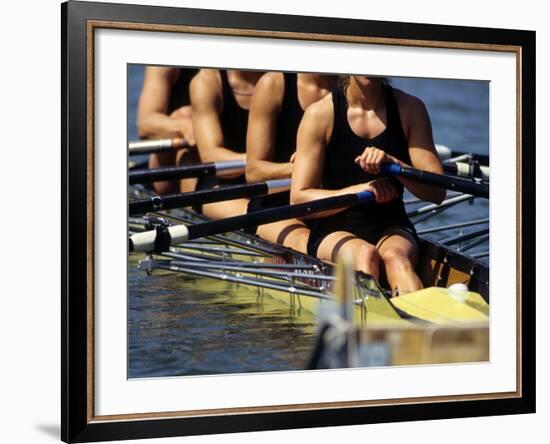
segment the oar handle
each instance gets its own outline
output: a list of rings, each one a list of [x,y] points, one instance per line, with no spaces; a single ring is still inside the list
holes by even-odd
[[[129,142],[128,149],[130,155],[137,155],[157,153],[168,152],[189,146],[186,140],[180,137],[174,138],[147,140],[142,140]]]
[[[404,167],[395,163],[386,163],[382,165],[381,171],[384,173],[399,176],[429,185],[469,194],[479,197],[489,198],[489,184],[477,178],[467,178],[433,173],[409,167]]]

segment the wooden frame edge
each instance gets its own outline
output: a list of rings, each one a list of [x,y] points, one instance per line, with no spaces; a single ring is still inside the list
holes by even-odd
[[[334,41],[338,43],[355,43],[470,50],[508,52],[516,54],[516,70],[521,70],[521,46],[515,45],[483,44],[422,40],[401,39],[323,34],[313,34],[220,28],[179,25],[151,25],[143,23],[97,20],[87,20],[87,63],[88,123],[87,127],[88,141],[87,145],[88,167],[88,237],[89,246],[93,247],[93,139],[94,43],[94,33],[96,29],[112,29],[159,32],[189,33],[194,34],[323,41]],[[515,326],[518,332],[516,347],[518,355],[516,362],[516,391],[490,394],[405,398],[386,400],[370,400],[318,403],[280,405],[166,412],[140,413],[96,416],[94,412],[94,376],[93,279],[93,267],[89,270],[88,297],[88,313],[92,322],[88,322],[88,363],[88,419],[89,423],[126,420],[172,418],[183,418],[227,415],[301,411],[308,410],[325,410],[339,408],[353,408],[412,404],[420,402],[425,403],[433,403],[520,398],[522,393],[521,364],[521,322]],[[516,145],[517,156],[521,156],[521,111],[516,107],[517,140]],[[517,99],[521,105],[521,76],[516,79]],[[518,194],[520,191],[521,165],[518,165]],[[521,284],[516,298],[521,308]],[[521,321],[521,310],[518,310],[517,320]],[[518,248],[518,260],[522,256]],[[93,264],[93,252],[89,254]],[[521,236],[517,240],[521,245]]]
[[[67,442],[216,433],[236,431],[259,430],[426,419],[447,418],[449,414],[415,403],[440,404],[443,410],[451,409],[453,417],[477,416],[534,412],[535,406],[535,362],[534,301],[523,298],[523,291],[534,291],[535,271],[524,267],[530,264],[525,248],[534,248],[535,235],[530,233],[534,211],[534,154],[526,154],[524,144],[534,149],[534,122],[527,123],[522,120],[523,104],[534,110],[535,86],[523,80],[534,80],[534,68],[536,57],[534,32],[509,30],[345,19],[173,8],[71,1],[61,4],[62,42],[62,193],[62,387],[61,436]],[[269,406],[224,409],[190,410],[182,412],[140,413],[126,415],[94,416],[94,352],[93,249],[94,241],[93,218],[94,185],[93,150],[93,69],[94,65],[93,33],[96,28],[165,32],[181,32],[264,38],[292,39],[472,50],[516,53],[517,91],[516,121],[517,193],[517,259],[516,374],[517,390],[513,392],[426,398],[401,398],[394,400],[357,401]],[[79,277],[82,246],[75,239],[73,224],[80,229],[81,206],[85,209],[85,253],[86,293],[84,303],[86,322],[80,325],[80,294],[70,294],[81,287],[70,274],[76,270]],[[402,35],[422,38],[363,37],[359,24],[374,26],[373,35]],[[75,211],[69,207],[69,201],[81,195],[81,187],[86,187],[85,206],[77,203]],[[83,79],[82,66],[86,74],[86,102],[82,109],[79,85]],[[177,20],[170,15],[175,12],[181,17],[185,11],[184,22],[194,25],[158,24]],[[85,108],[86,126],[82,131],[68,128],[70,114],[71,125],[80,123]],[[260,19],[260,29],[248,29],[250,21]],[[74,345],[85,341],[85,357]],[[88,140],[82,149],[73,145],[84,137]],[[80,157],[86,157],[86,170],[81,172]],[[303,28],[320,32],[287,32]],[[366,418],[362,407],[374,408]],[[330,30],[340,34],[324,34],[325,24]],[[434,40],[440,31],[447,40]],[[390,418],[386,418],[386,406],[392,407]],[[85,173],[84,183],[74,177]],[[474,34],[464,34],[465,42],[458,41],[466,30]],[[211,431],[212,422],[222,429]],[[218,26],[226,20],[230,27]],[[253,426],[244,425],[249,417]],[[353,25],[348,36],[348,22]],[[275,28],[288,31],[268,31]],[[233,417],[230,423],[223,417]],[[205,22],[219,25],[204,26]],[[451,407],[463,403],[465,407]]]

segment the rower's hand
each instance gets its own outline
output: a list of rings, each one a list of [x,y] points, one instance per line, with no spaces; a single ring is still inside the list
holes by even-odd
[[[385,203],[397,198],[399,194],[396,188],[392,182],[389,178],[384,177],[368,182],[363,190],[370,191],[374,194],[377,203]]]
[[[374,147],[367,147],[360,156],[355,157],[355,163],[361,167],[365,171],[370,174],[376,175],[381,173],[381,166],[383,163],[396,162],[396,159],[386,153],[378,148]]]
[[[188,107],[182,107],[172,112],[169,117],[177,121],[179,125],[179,132],[182,138],[186,141],[189,146],[196,146],[196,139],[195,139],[193,126],[191,118],[191,114]]]

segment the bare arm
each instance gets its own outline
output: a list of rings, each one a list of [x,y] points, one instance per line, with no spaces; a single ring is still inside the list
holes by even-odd
[[[178,74],[177,68],[155,67],[148,66],[145,69],[143,86],[139,100],[137,122],[138,130],[140,138],[174,137],[183,136],[182,127],[184,119],[168,116],[167,112],[171,90],[171,88]]]
[[[224,137],[220,120],[222,101],[221,81],[217,70],[202,70],[193,79],[190,86],[190,92],[192,107],[192,114],[194,133],[200,157],[203,162],[214,162],[234,160],[245,160],[245,153],[238,153],[224,146]],[[235,176],[239,173],[230,175],[223,175],[227,177]]]
[[[307,202],[318,199],[354,193],[365,190],[373,191],[378,202],[384,202],[396,197],[398,193],[385,181],[375,181],[367,183],[363,183],[335,190],[329,190],[321,188],[321,180],[324,164],[326,147],[332,131],[333,110],[331,94],[320,101],[312,105],[306,110],[298,131],[297,148],[297,154],[292,175],[291,196],[291,203],[294,204]],[[324,217],[336,214],[346,209],[341,208],[314,214],[314,218]]]
[[[248,182],[255,182],[272,179],[289,178],[292,172],[292,162],[280,163],[271,161],[274,155],[276,140],[277,121],[281,110],[284,92],[284,79],[282,73],[267,73],[257,83],[251,104],[247,131],[246,168],[246,178]]]
[[[443,169],[434,144],[431,122],[426,108],[423,102],[415,98],[411,98],[410,109],[407,113],[408,121],[408,132],[407,136],[409,145],[409,153],[413,167],[419,169],[439,174],[443,174]],[[444,189],[427,185],[406,179],[400,178],[403,184],[417,197],[424,200],[440,203],[445,199],[446,193]]]

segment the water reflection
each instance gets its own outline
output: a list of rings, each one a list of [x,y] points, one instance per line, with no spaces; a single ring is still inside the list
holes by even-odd
[[[129,378],[189,375],[294,370],[302,368],[306,365],[314,333],[313,316],[306,312],[299,313],[291,312],[288,305],[267,296],[259,299],[257,291],[242,287],[236,288],[224,282],[207,279],[198,279],[174,273],[156,273],[150,276],[136,270],[135,261],[130,260],[129,269]]]

